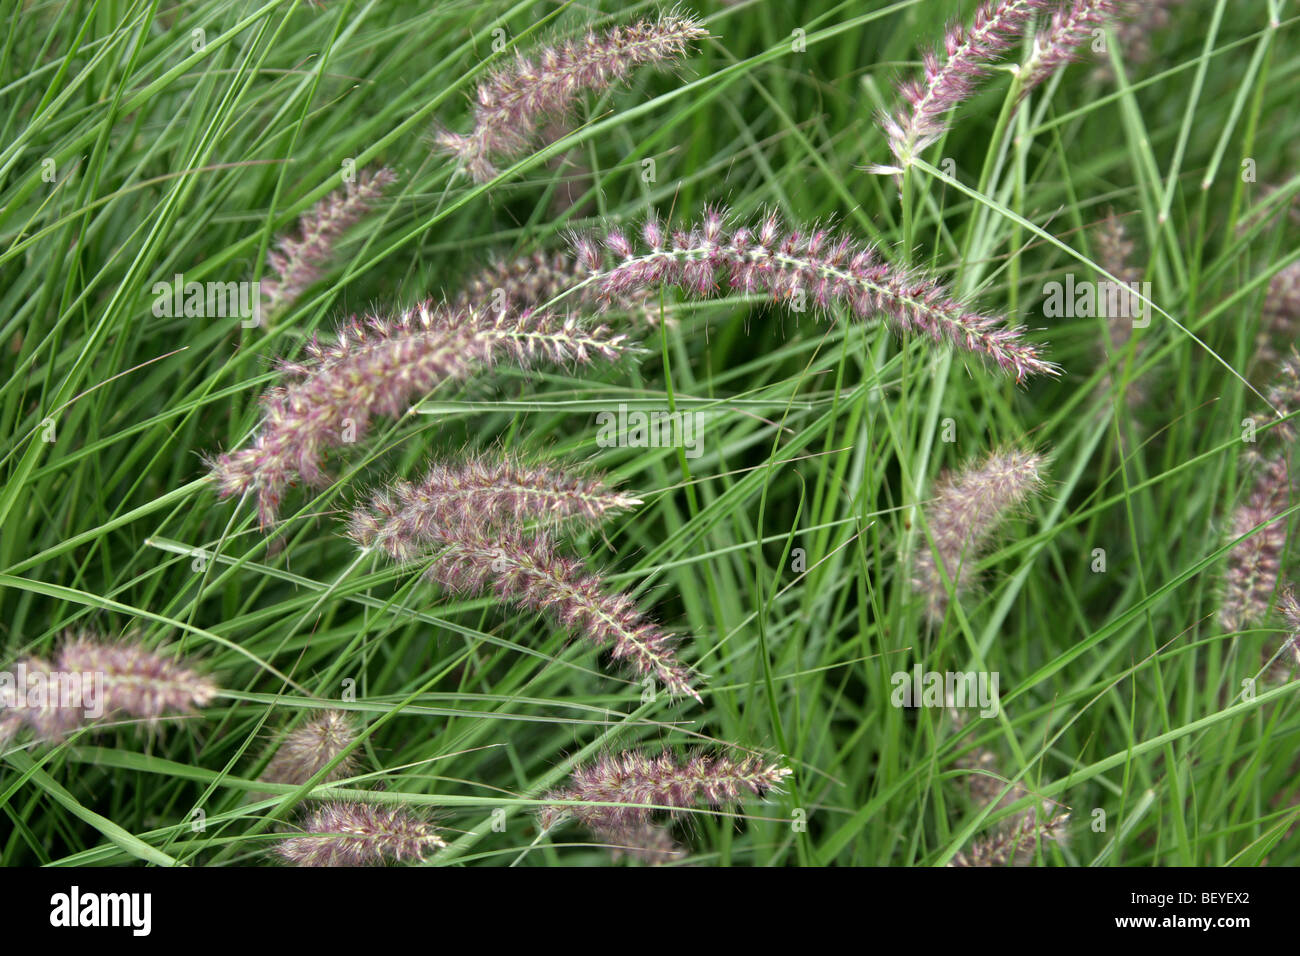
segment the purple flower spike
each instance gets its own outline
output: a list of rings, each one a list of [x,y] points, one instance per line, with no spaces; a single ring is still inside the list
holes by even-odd
[[[1021,96],[1052,76],[1058,69],[1078,58],[1077,48],[1092,36],[1095,30],[1124,13],[1121,0],[1073,0],[1073,2],[1054,11],[1047,29],[1035,37],[1032,55],[1021,68]]]
[[[923,544],[916,555],[912,582],[915,590],[926,598],[928,615],[932,621],[942,620],[948,604],[949,592],[939,569],[944,569],[954,592],[959,594],[969,588],[971,566],[977,563],[997,527],[1011,510],[1026,500],[1042,483],[1041,473],[1045,463],[1043,456],[1031,452],[1012,450],[992,454],[983,460],[957,473],[949,473],[940,478],[932,500],[925,508],[925,523],[934,542],[933,550]]]
[[[551,799],[621,804],[625,806],[546,806],[538,813],[542,828],[548,830],[570,816],[594,831],[612,833],[635,831],[650,821],[657,808],[690,809],[701,803],[714,807],[731,806],[750,796],[760,796],[780,785],[793,771],[752,755],[736,758],[699,752],[681,760],[666,752],[652,758],[636,750],[606,756],[573,771],[569,787],[549,792],[544,799]]]
[[[754,227],[728,228],[724,211],[713,209],[692,229],[668,232],[652,219],[642,231],[644,245],[638,249],[620,229],[609,229],[602,242],[588,236],[575,239],[575,251],[603,295],[610,300],[662,286],[676,286],[695,296],[709,296],[726,287],[745,293],[762,293],[796,312],[811,308],[826,312],[836,305],[848,308],[861,319],[883,316],[900,333],[917,333],[986,358],[1019,382],[1031,374],[1057,374],[1056,366],[1042,359],[1037,348],[1023,339],[1022,329],[1004,326],[998,319],[969,310],[931,278],[884,263],[867,244],[823,229],[786,230],[774,214]]]
[[[491,312],[476,308],[449,308],[425,302],[391,319],[374,316],[345,325],[332,345],[312,344],[303,363],[282,363],[281,370],[292,383],[270,390],[263,399],[264,421],[250,447],[222,454],[210,463],[212,474],[222,498],[255,490],[263,528],[274,522],[283,493],[297,478],[316,486],[325,482],[322,460],[328,449],[362,439],[374,417],[399,415],[442,382],[464,380],[505,357],[525,368],[541,363],[584,365],[598,358],[613,361],[629,349],[626,337],[603,326],[589,327],[575,317],[534,310]]]
[[[218,691],[216,684],[183,661],[147,648],[136,639],[109,641],[84,633],[68,637],[51,663],[33,657],[23,661],[29,687],[26,697],[19,696],[8,686],[0,692],[0,739],[13,736],[25,727],[40,741],[59,741],[72,732],[123,717],[139,718],[152,725],[168,714],[189,713],[210,703]],[[31,685],[43,684],[46,692],[33,696]],[[68,697],[74,681],[79,692]]]
[[[467,174],[479,182],[487,182],[499,174],[497,162],[523,155],[535,139],[538,126],[545,119],[567,117],[582,92],[603,92],[621,84],[635,67],[647,64],[666,64],[683,58],[690,43],[709,34],[696,18],[674,12],[628,26],[619,26],[600,34],[590,31],[581,39],[539,49],[531,58],[518,52],[514,62],[499,69],[478,86],[475,96],[474,127],[468,135],[439,130],[434,141],[440,148],[458,158]]]
[[[268,782],[298,785],[304,784],[347,749],[356,740],[356,730],[349,713],[333,710],[316,713],[301,725],[284,736],[261,779]],[[350,755],[341,761],[323,778],[323,782],[332,782],[349,776],[355,767],[355,758]]]
[[[479,594],[490,591],[510,604],[543,614],[595,646],[608,647],[613,660],[627,663],[638,676],[653,678],[673,696],[689,695],[702,703],[700,695],[691,685],[691,672],[676,659],[675,638],[641,613],[629,595],[607,590],[601,578],[587,571],[580,560],[560,554],[545,534],[526,536],[507,531],[491,537],[475,527],[439,530],[433,536],[443,548],[428,575],[450,591]]]
[[[1030,22],[1039,14],[1052,8],[1051,0],[989,0],[980,6],[970,27],[954,24],[949,27],[945,37],[943,55],[933,51],[923,54],[924,79],[900,82],[898,89],[907,106],[894,114],[881,116],[881,121],[898,165],[888,171],[898,172],[908,167],[919,153],[940,138],[948,130],[950,112],[974,93],[976,81],[989,73],[990,64],[1000,58],[1024,33]]]
[[[462,463],[435,463],[419,484],[401,481],[374,495],[369,507],[355,510],[352,521],[352,535],[363,547],[381,550],[396,561],[407,562],[427,553],[437,536],[451,529],[475,525],[483,527],[517,527],[529,522],[552,525],[571,520],[595,524],[607,517],[642,503],[639,499],[607,490],[601,478],[579,476],[562,469],[545,465],[527,465],[515,459],[481,456]]]
[[[1234,540],[1262,525],[1262,529],[1229,552],[1227,569],[1224,577],[1219,619],[1226,631],[1235,632],[1266,619],[1278,582],[1287,539],[1287,523],[1280,516],[1289,507],[1292,485],[1286,453],[1280,453],[1265,461],[1247,500],[1233,512],[1229,523],[1228,538]]]
[[[423,861],[429,852],[447,846],[434,827],[400,806],[337,801],[324,803],[310,813],[301,825],[302,834],[283,840],[274,851],[280,858],[291,865],[307,867],[350,867],[380,865],[389,862]]]
[[[261,292],[267,312],[276,313],[291,303],[321,276],[322,267],[332,258],[335,246],[346,230],[360,220],[382,194],[397,178],[393,171],[385,167],[373,172],[363,172],[354,183],[349,182],[343,190],[335,190],[313,206],[300,220],[298,237],[280,237],[274,250],[268,256],[269,266],[280,278],[261,282]]]

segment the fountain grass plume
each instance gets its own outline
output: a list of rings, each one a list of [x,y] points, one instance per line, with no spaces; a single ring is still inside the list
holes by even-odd
[[[1078,48],[1093,36],[1094,32],[1122,15],[1125,11],[1123,0],[1074,0],[1054,10],[1046,28],[1035,35],[1031,56],[1020,67],[1020,96],[1025,95],[1071,61],[1078,59]]]
[[[989,73],[993,64],[1022,37],[1033,18],[1053,8],[1050,0],[989,0],[979,7],[970,26],[954,23],[948,27],[941,51],[926,51],[923,56],[923,76],[899,82],[898,89],[902,104],[894,114],[882,114],[880,120],[896,162],[895,166],[872,165],[870,171],[880,173],[900,173],[910,166],[919,153],[942,137],[948,129],[952,110],[973,95],[977,81]]]
[[[429,853],[447,845],[432,825],[402,806],[344,801],[329,801],[314,807],[301,822],[299,833],[280,842],[273,852],[287,864],[305,867],[348,867],[381,865],[390,862],[423,861]]]
[[[668,229],[652,216],[642,225],[638,243],[618,227],[611,227],[602,235],[579,235],[574,238],[575,253],[591,275],[591,280],[607,300],[673,285],[696,297],[707,297],[726,287],[744,293],[761,293],[797,313],[811,308],[827,314],[841,306],[862,320],[883,317],[896,332],[918,334],[981,357],[1020,382],[1032,374],[1056,375],[1056,367],[1042,358],[1038,348],[1025,340],[1022,329],[1006,326],[1003,320],[969,309],[931,277],[884,262],[871,247],[851,237],[820,228],[787,230],[773,213],[754,226],[729,226],[726,210],[712,208],[690,229]]]
[[[219,691],[216,684],[187,661],[147,647],[135,636],[111,641],[85,631],[67,634],[52,661],[34,657],[23,660],[29,694],[22,696],[9,684],[0,689],[0,738],[15,736],[25,728],[39,741],[57,742],[76,731],[125,717],[140,719],[152,726],[167,715],[190,713],[209,704]],[[74,700],[68,695],[74,678],[81,683]],[[98,701],[87,699],[87,693],[102,695]],[[33,696],[32,687],[39,685],[41,691]],[[93,687],[82,686],[88,678]]]
[[[943,619],[951,593],[940,571],[945,572],[953,593],[960,595],[970,588],[970,568],[978,562],[997,528],[1010,512],[1041,488],[1046,458],[1038,453],[1014,448],[995,452],[959,471],[946,472],[938,481],[932,498],[924,507],[925,524],[933,541],[933,548],[922,546],[915,555],[912,585],[926,600],[928,617],[935,622]]]
[[[362,439],[374,417],[399,415],[443,382],[467,380],[507,358],[525,369],[541,363],[580,366],[601,359],[612,361],[632,351],[626,336],[570,316],[539,310],[493,312],[476,307],[452,308],[425,302],[391,317],[373,315],[345,325],[328,346],[313,340],[304,360],[279,365],[287,384],[272,389],[263,396],[263,421],[250,446],[216,456],[208,464],[221,497],[256,493],[261,526],[266,529],[276,518],[283,493],[297,479],[314,486],[324,485],[323,457],[329,449]]]
[[[379,550],[398,562],[409,562],[425,554],[449,530],[474,525],[496,528],[521,528],[529,524],[553,527],[570,521],[593,525],[642,503],[640,499],[609,489],[599,476],[578,474],[569,468],[529,463],[512,456],[478,455],[463,461],[434,462],[419,482],[398,481],[372,495],[368,504],[353,510],[351,536],[365,547]]]
[[[623,83],[634,68],[651,64],[663,66],[683,59],[691,43],[709,34],[699,19],[676,10],[631,24],[617,26],[602,32],[588,30],[583,37],[541,47],[529,55],[516,51],[514,61],[494,70],[474,91],[474,128],[467,135],[440,129],[434,134],[437,147],[455,157],[465,172],[477,182],[486,182],[499,175],[498,163],[524,155],[536,139],[541,121],[570,115],[580,94],[603,92]]]
[[[1287,538],[1287,523],[1281,515],[1290,505],[1292,482],[1286,453],[1279,453],[1259,462],[1257,477],[1247,499],[1231,513],[1227,535],[1230,541],[1248,534],[1252,536],[1237,544],[1228,554],[1226,570],[1223,577],[1219,621],[1226,631],[1235,632],[1265,620],[1278,585]]]
[[[755,755],[736,757],[699,751],[681,759],[668,752],[652,757],[635,750],[601,757],[574,770],[568,786],[552,791],[543,799],[619,804],[615,806],[547,805],[539,813],[539,823],[547,831],[569,816],[594,830],[620,831],[643,826],[657,809],[686,810],[704,803],[713,807],[731,806],[750,796],[760,796],[778,787],[793,771]]]
[[[494,529],[478,524],[431,526],[419,541],[434,556],[427,575],[452,593],[493,593],[505,603],[542,614],[592,645],[607,648],[613,660],[628,665],[639,678],[653,678],[673,696],[689,695],[702,703],[699,693],[692,686],[692,672],[677,659],[675,637],[641,613],[630,595],[609,588],[601,576],[587,571],[579,559],[561,553],[546,533],[525,534],[515,529]],[[355,512],[348,532],[362,548],[374,547],[382,535],[382,513],[373,509]]]
[[[356,180],[347,182],[343,188],[332,192],[318,202],[300,218],[298,236],[280,236],[268,257],[268,263],[278,278],[262,281],[260,289],[266,309],[274,314],[290,304],[321,276],[323,267],[333,258],[336,245],[348,228],[358,222],[397,178],[394,170],[384,167],[374,171],[363,171]]]
[[[261,779],[268,782],[299,785],[304,784],[343,753],[356,739],[356,728],[350,714],[344,711],[326,710],[311,715],[306,721],[283,736]],[[325,776],[321,782],[331,782],[350,776],[356,765],[355,757],[350,754],[341,760]]]

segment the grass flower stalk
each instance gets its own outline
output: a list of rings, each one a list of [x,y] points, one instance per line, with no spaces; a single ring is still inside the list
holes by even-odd
[[[712,209],[691,229],[668,230],[653,216],[640,229],[639,244],[618,228],[610,228],[602,237],[580,236],[575,239],[576,252],[601,294],[610,300],[645,290],[674,285],[697,297],[711,296],[724,287],[744,293],[762,293],[796,313],[812,308],[826,313],[839,305],[862,320],[882,316],[896,332],[920,334],[985,359],[1020,382],[1032,374],[1055,374],[1057,368],[1042,358],[1037,347],[1024,340],[1022,329],[1006,326],[1000,319],[973,311],[953,297],[940,283],[919,273],[886,263],[868,246],[848,236],[821,229],[787,230],[773,214],[754,227],[730,227],[724,210]]]
[[[391,169],[385,167],[375,171],[364,171],[352,182],[326,196],[301,217],[298,236],[281,236],[268,257],[268,263],[278,278],[261,281],[261,292],[265,309],[273,314],[287,307],[321,276],[323,267],[333,258],[336,245],[346,231],[367,213],[397,177]]]
[[[601,32],[588,31],[583,37],[538,49],[531,56],[518,52],[512,62],[496,70],[475,89],[473,130],[465,135],[441,129],[435,135],[436,146],[455,157],[467,174],[477,182],[486,182],[499,175],[498,163],[526,154],[544,120],[568,117],[582,93],[602,93],[622,84],[635,68],[648,65],[666,66],[682,59],[692,42],[707,36],[709,31],[695,17],[673,12]]]
[[[466,380],[506,358],[525,368],[544,362],[562,365],[586,365],[598,358],[613,361],[630,350],[626,337],[603,326],[590,326],[577,318],[536,310],[494,313],[475,308],[445,308],[425,302],[392,318],[373,316],[346,325],[328,347],[313,341],[303,362],[283,362],[280,369],[290,383],[270,390],[263,398],[264,421],[250,446],[219,455],[210,462],[211,473],[222,498],[255,491],[262,528],[274,522],[284,492],[296,479],[317,487],[325,482],[322,460],[329,449],[361,440],[375,416],[398,416],[441,383]]]
[[[915,557],[912,583],[914,590],[926,599],[928,616],[935,622],[943,619],[951,595],[944,574],[957,596],[969,589],[971,581],[970,567],[978,562],[997,528],[1010,512],[1041,487],[1045,457],[1034,452],[1012,449],[995,452],[960,471],[947,473],[939,479],[932,499],[924,508],[925,524],[933,541],[933,549],[921,548]]]
[[[713,807],[733,806],[747,797],[760,796],[778,787],[793,771],[754,755],[735,758],[721,754],[695,753],[681,759],[667,752],[651,757],[639,751],[626,751],[616,755],[605,755],[573,771],[568,786],[549,792],[545,799],[615,804],[622,806],[553,805],[539,811],[539,822],[546,831],[570,816],[594,831],[623,832],[643,826],[658,809],[670,812],[694,808],[703,803]]]
[[[329,801],[318,806],[301,822],[299,834],[284,840],[275,847],[274,853],[287,864],[304,867],[349,867],[381,865],[390,862],[423,861],[430,852],[447,846],[433,826],[401,806],[342,801]]]
[[[73,732],[124,717],[135,718],[153,725],[166,715],[190,713],[211,703],[218,691],[217,685],[187,661],[147,648],[135,637],[112,641],[84,632],[68,635],[52,661],[32,657],[22,661],[24,694],[14,681],[0,686],[0,740],[14,736],[26,728],[37,740],[58,742]]]
[[[408,562],[427,552],[430,545],[449,530],[475,525],[496,528],[520,528],[529,523],[551,526],[573,521],[594,524],[642,503],[640,499],[608,489],[601,477],[580,475],[564,468],[541,464],[529,464],[512,457],[477,456],[463,462],[435,462],[419,482],[398,481],[373,495],[368,507],[354,513],[354,538],[400,562]]]

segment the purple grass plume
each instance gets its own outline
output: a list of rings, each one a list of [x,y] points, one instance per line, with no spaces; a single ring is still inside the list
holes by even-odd
[[[381,865],[390,862],[423,861],[429,853],[447,845],[433,826],[401,806],[342,801],[329,801],[318,806],[301,822],[299,834],[284,840],[275,847],[274,853],[290,865],[309,867],[349,867]]]
[[[516,51],[515,61],[495,70],[475,91],[474,129],[466,135],[440,129],[435,136],[436,146],[456,157],[465,172],[477,182],[487,182],[499,174],[498,163],[527,153],[543,120],[570,116],[580,94],[603,92],[623,83],[634,68],[650,64],[666,65],[683,59],[691,42],[708,36],[708,31],[696,17],[673,12],[629,25],[617,26],[605,32],[588,31],[582,38],[539,49],[530,57]]]
[[[304,362],[283,362],[280,367],[289,384],[271,389],[263,398],[264,421],[250,446],[220,455],[210,462],[211,472],[222,498],[255,491],[262,528],[274,523],[284,491],[297,480],[316,487],[325,483],[322,461],[327,450],[362,439],[375,416],[398,416],[441,383],[466,380],[505,357],[526,368],[544,361],[560,365],[586,365],[597,358],[612,361],[632,350],[625,335],[612,333],[606,326],[590,326],[577,318],[538,310],[492,313],[476,308],[449,308],[424,302],[392,318],[371,316],[343,327],[332,345],[311,342]]]
[[[681,859],[686,855],[686,850],[674,837],[669,827],[643,820],[638,824],[608,827],[596,825],[589,828],[595,838],[604,844],[615,861],[625,857],[650,865],[665,865]]]
[[[614,843],[619,836],[645,835],[644,828],[658,811],[672,813],[706,804],[712,807],[732,806],[751,796],[760,796],[779,787],[792,770],[751,755],[735,758],[719,754],[695,753],[682,760],[667,752],[651,757],[639,751],[628,751],[615,755],[605,755],[573,771],[568,786],[551,791],[542,799],[625,804],[616,806],[547,805],[538,812],[539,823],[546,832],[571,817],[600,837]]]
[[[416,535],[395,535],[386,529],[392,500],[381,495],[353,513],[348,533],[363,550],[383,546],[407,560],[421,552],[437,554],[427,575],[450,592],[475,594],[492,593],[508,604],[540,613],[593,645],[608,648],[613,660],[627,664],[639,677],[654,679],[673,696],[688,695],[702,702],[699,693],[691,686],[692,674],[676,657],[676,638],[641,613],[630,596],[607,588],[601,577],[586,570],[581,560],[562,554],[546,533],[524,534],[513,528],[495,529],[480,523],[429,526]]]
[[[969,848],[956,854],[949,863],[949,867],[980,867],[1023,866],[1030,864],[1037,855],[1039,847],[1045,843],[1064,844],[1068,838],[1067,827],[1070,813],[1056,813],[1049,803],[1014,816],[995,831],[992,836],[975,841]]]
[[[367,548],[380,550],[397,562],[408,563],[426,554],[439,535],[461,527],[520,528],[531,523],[549,527],[574,521],[593,525],[642,503],[640,499],[607,488],[602,478],[577,474],[557,466],[527,464],[516,458],[483,455],[461,462],[439,462],[432,465],[420,482],[399,481],[373,495],[368,507],[353,512],[353,537]]]
[[[185,661],[147,648],[134,637],[111,641],[84,632],[68,636],[51,662],[32,657],[22,661],[26,693],[22,695],[16,685],[0,686],[0,741],[27,729],[37,741],[56,742],[78,730],[124,718],[137,718],[152,726],[166,715],[190,713],[209,704],[219,691],[216,684]]]
[[[1051,0],[989,0],[979,7],[970,27],[952,23],[946,33],[942,51],[928,51],[923,55],[924,76],[900,82],[898,89],[903,104],[896,113],[883,115],[881,122],[897,164],[893,166],[874,165],[868,168],[875,173],[900,173],[910,166],[919,153],[942,137],[949,127],[951,110],[974,94],[976,84],[1017,40],[1022,38],[1028,26],[1037,15],[1052,8]]]
[[[1290,505],[1292,482],[1286,453],[1279,453],[1259,463],[1258,475],[1246,501],[1231,513],[1227,536],[1232,541],[1259,528],[1249,539],[1240,542],[1229,552],[1222,587],[1219,620],[1225,631],[1234,632],[1263,621],[1267,616],[1278,585],[1287,538],[1287,522],[1280,516]]]
[[[1257,346],[1255,360],[1259,364],[1271,365],[1281,361],[1281,355],[1277,349],[1276,342],[1295,342],[1300,336],[1300,260],[1283,268],[1273,276],[1268,285],[1263,306],[1263,321],[1256,340]]]
[[[828,313],[834,306],[848,307],[860,320],[883,316],[898,333],[917,333],[987,359],[1020,382],[1031,374],[1056,374],[1056,367],[1042,359],[1037,348],[1023,339],[1022,329],[1005,326],[999,319],[969,310],[932,278],[883,262],[870,247],[848,236],[821,229],[786,231],[777,215],[770,215],[755,227],[729,227],[725,211],[711,208],[691,230],[668,230],[653,216],[642,226],[639,247],[619,228],[610,228],[603,237],[583,236],[575,240],[576,251],[603,297],[610,299],[664,286],[676,286],[693,295],[705,298],[725,287],[748,294],[761,293],[797,312],[811,307]]]
[[[397,177],[391,169],[385,167],[375,171],[363,171],[354,182],[348,182],[343,189],[331,192],[301,217],[298,237],[282,236],[277,241],[277,248],[269,253],[268,263],[279,278],[261,281],[261,293],[267,312],[275,313],[292,303],[311,285],[321,277],[322,269],[332,258],[336,244],[347,230],[364,216]]]
[[[1297,599],[1294,587],[1288,586],[1283,592],[1278,602],[1278,608],[1287,629],[1287,638],[1280,653],[1286,655],[1288,651],[1290,660],[1278,660],[1274,665],[1271,676],[1285,681],[1289,679],[1293,670],[1300,667],[1300,599]]]
[[[1007,515],[1042,487],[1045,457],[1034,452],[1013,449],[994,453],[958,472],[948,472],[938,480],[932,500],[924,507],[925,523],[934,542],[933,549],[922,544],[915,556],[912,587],[927,600],[927,614],[932,621],[939,622],[946,612],[950,593],[941,571],[945,572],[955,594],[960,595],[970,588],[970,570],[982,556],[994,532]]]
[[[629,295],[610,301],[602,300],[598,289],[589,282],[590,273],[576,257],[564,251],[539,251],[510,259],[493,262],[469,280],[453,300],[453,308],[475,307],[494,312],[565,305],[571,308],[599,305],[623,311],[653,327],[659,316],[658,304],[649,302],[649,290],[633,290]]]
[[[304,784],[337,758],[355,742],[357,734],[351,715],[344,711],[326,710],[315,713],[300,725],[284,735],[277,747],[274,755],[261,777],[266,782],[296,785]],[[333,782],[350,776],[356,766],[355,756],[348,754],[323,777],[322,782]]]
[[[1035,36],[1031,56],[1020,68],[1020,96],[1025,95],[1071,61],[1078,59],[1078,48],[1093,37],[1094,31],[1119,17],[1125,12],[1122,0],[1073,0],[1054,11],[1045,28]]]

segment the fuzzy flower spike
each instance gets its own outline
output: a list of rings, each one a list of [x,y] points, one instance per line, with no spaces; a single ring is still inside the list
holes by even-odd
[[[284,735],[261,779],[268,782],[299,785],[304,784],[343,753],[356,740],[356,729],[349,714],[343,711],[329,710],[313,714],[303,724]],[[355,757],[349,755],[341,760],[325,777],[323,782],[332,782],[349,776],[356,767]]]
[[[1022,503],[1042,485],[1043,456],[1029,451],[1011,450],[991,454],[983,460],[959,472],[946,474],[940,479],[932,500],[925,509],[925,522],[934,541],[934,549],[922,546],[915,557],[913,588],[927,599],[927,613],[934,622],[943,619],[949,598],[949,591],[940,572],[941,567],[958,595],[970,587],[970,567],[977,563],[997,527],[1011,510]]]
[[[673,696],[688,695],[701,702],[700,694],[691,686],[692,672],[676,658],[676,638],[640,612],[630,595],[610,589],[599,575],[587,571],[580,560],[564,554],[546,533],[524,534],[514,530],[497,530],[474,524],[434,525],[411,537],[405,530],[395,533],[388,522],[404,520],[389,510],[389,502],[379,497],[368,508],[355,511],[348,532],[362,548],[380,547],[408,559],[422,549],[435,555],[427,575],[451,593],[494,594],[505,603],[541,614],[595,646],[607,648],[613,660],[627,664],[639,677],[653,678]]]
[[[1287,541],[1287,523],[1281,516],[1290,505],[1292,482],[1287,456],[1283,451],[1260,461],[1258,475],[1246,501],[1232,512],[1227,533],[1230,540],[1255,532],[1229,552],[1226,571],[1223,579],[1219,621],[1226,631],[1234,632],[1261,622],[1266,618],[1278,585]]]
[[[76,730],[124,717],[139,718],[151,726],[168,714],[189,713],[208,704],[217,696],[217,685],[186,662],[147,648],[134,637],[110,642],[86,632],[69,635],[51,663],[33,657],[22,662],[22,688],[10,683],[0,686],[0,741],[27,728],[37,740],[57,742]]]
[[[683,58],[690,43],[708,35],[707,29],[696,18],[671,11],[655,20],[645,20],[599,33],[589,30],[583,38],[541,48],[530,57],[517,52],[514,62],[497,70],[475,90],[474,129],[466,135],[440,129],[434,138],[438,147],[456,157],[474,180],[485,183],[498,175],[498,162],[523,155],[536,137],[538,127],[544,119],[567,116],[582,92],[604,92],[623,82],[634,68],[649,64],[663,65]]]
[[[789,230],[772,214],[755,227],[729,227],[725,211],[711,208],[694,228],[669,231],[654,217],[643,224],[639,244],[618,228],[610,228],[603,237],[581,236],[575,240],[575,250],[597,288],[608,301],[660,286],[676,286],[702,298],[726,287],[745,293],[762,293],[798,312],[811,307],[826,312],[839,304],[863,320],[881,316],[900,333],[916,333],[987,359],[1019,382],[1034,374],[1056,374],[1056,367],[1043,359],[1035,346],[1023,339],[1023,330],[967,308],[932,278],[885,263],[870,247],[850,237],[823,229]]]
[[[391,169],[385,167],[373,172],[365,171],[353,182],[348,182],[343,189],[334,191],[313,206],[300,220],[298,237],[282,236],[277,241],[277,248],[269,254],[268,263],[279,278],[261,282],[261,293],[267,310],[273,314],[287,306],[321,276],[322,267],[332,258],[336,244],[346,231],[363,217],[397,177]]]
[[[955,23],[947,29],[942,52],[929,50],[923,55],[924,77],[901,82],[897,88],[905,104],[894,114],[881,116],[881,122],[898,166],[871,166],[871,172],[898,173],[910,166],[919,153],[942,137],[948,128],[950,111],[973,94],[976,81],[986,75],[994,63],[1021,37],[1032,20],[1052,7],[1050,0],[989,0],[979,7],[969,28]]]
[[[284,491],[298,478],[311,485],[324,484],[322,461],[326,450],[361,439],[374,417],[399,415],[442,382],[465,380],[504,357],[527,367],[543,362],[584,365],[597,358],[613,361],[630,349],[625,336],[601,326],[589,327],[576,318],[538,310],[489,312],[475,307],[444,307],[425,302],[390,319],[376,316],[344,326],[332,346],[312,342],[305,361],[280,365],[291,383],[271,390],[263,397],[264,421],[251,446],[217,456],[210,467],[222,498],[255,491],[263,528],[273,523]]]
[[[608,516],[638,504],[639,500],[608,489],[600,478],[575,475],[553,466],[527,466],[513,460],[483,457],[461,464],[436,464],[419,485],[400,482],[354,510],[347,533],[364,550],[379,550],[403,564],[433,557],[428,576],[451,592],[481,594],[489,591],[510,605],[540,613],[593,645],[607,648],[615,661],[626,663],[640,677],[653,679],[675,696],[701,697],[691,686],[692,673],[676,658],[676,639],[640,612],[631,596],[608,587],[600,575],[587,571],[580,559],[563,554],[547,528],[571,520],[595,525]],[[533,532],[524,529],[529,523],[539,527]]]
[[[748,797],[760,796],[779,787],[792,770],[751,755],[735,758],[719,754],[695,753],[682,760],[666,752],[652,758],[637,750],[604,756],[573,771],[569,786],[549,792],[544,799],[615,805],[547,805],[539,811],[539,823],[547,831],[569,818],[576,819],[617,853],[626,852],[648,862],[664,863],[681,854],[669,831],[653,821],[653,815],[663,809],[670,813],[693,808],[702,803],[715,807],[731,806]]]
[[[1046,29],[1035,36],[1031,57],[1020,68],[1020,95],[1024,96],[1035,87],[1051,77],[1055,72],[1078,57],[1078,47],[1091,38],[1096,30],[1121,15],[1123,7],[1121,0],[1074,0],[1054,11]]]
[[[639,499],[607,488],[601,477],[575,474],[557,466],[527,464],[517,458],[482,455],[463,462],[435,462],[418,484],[401,480],[373,496],[369,507],[356,510],[353,516],[353,537],[399,562],[410,562],[427,553],[438,537],[467,526],[481,525],[497,528],[517,528],[529,523],[551,526],[571,521],[594,524],[642,503]]]
[[[273,851],[287,864],[305,867],[352,867],[381,865],[388,862],[422,861],[431,851],[445,847],[445,842],[434,827],[401,806],[338,801],[321,804],[302,821],[300,834],[284,840]]]

